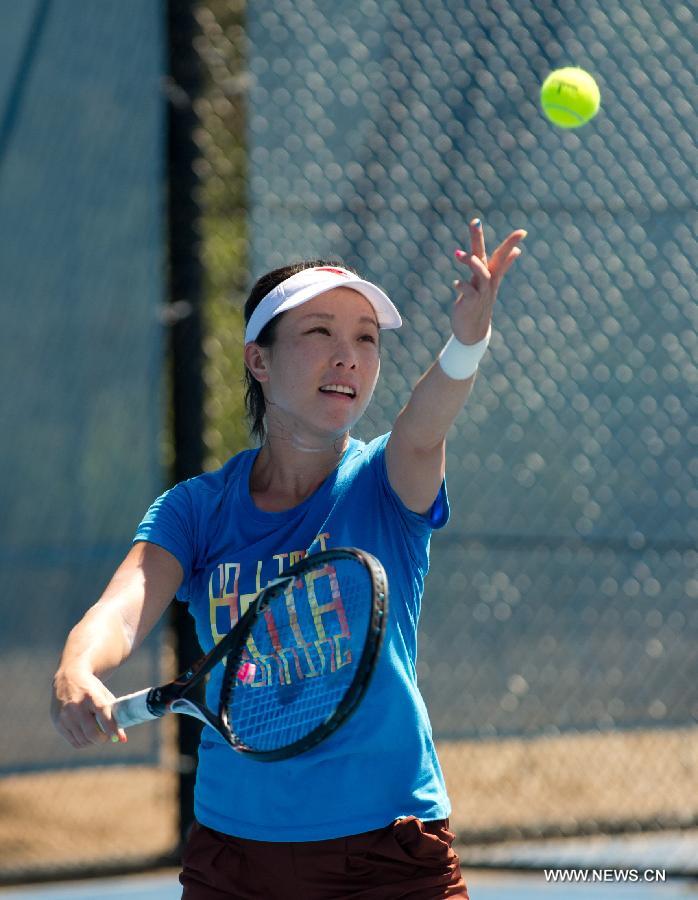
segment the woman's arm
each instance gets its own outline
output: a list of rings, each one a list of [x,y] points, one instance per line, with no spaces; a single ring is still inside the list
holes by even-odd
[[[52,720],[58,732],[77,748],[115,738],[126,742],[125,732],[117,727],[111,715],[111,704],[115,698],[100,680],[119,666],[146,637],[171,601],[182,581],[183,571],[179,562],[171,553],[153,544],[141,541],[132,547],[99,600],[70,632],[55,676],[51,710]]]
[[[437,359],[419,381],[408,402],[398,415],[386,448],[386,464],[391,485],[405,505],[416,512],[424,513],[431,507],[442,483],[445,470],[445,440],[449,429],[470,395],[476,375],[460,380],[447,376]],[[454,336],[461,344],[472,345],[484,340],[490,328],[493,308],[502,278],[521,251],[518,245],[527,233],[520,229],[513,232],[501,243],[488,263],[481,223],[476,220],[470,224],[472,252],[456,251],[457,258],[468,265],[472,276],[469,282],[457,281],[454,286],[460,291],[453,310],[451,321]]]

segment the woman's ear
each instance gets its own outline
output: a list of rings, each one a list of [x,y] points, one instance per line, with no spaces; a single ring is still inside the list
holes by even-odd
[[[254,342],[251,342],[245,345],[244,352],[244,357],[245,365],[257,381],[266,383],[269,379],[268,368],[268,358],[267,349]]]

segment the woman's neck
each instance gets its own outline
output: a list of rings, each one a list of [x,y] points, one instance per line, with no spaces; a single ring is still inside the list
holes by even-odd
[[[349,434],[347,433],[322,446],[320,441],[311,443],[268,434],[256,458],[250,474],[250,493],[257,507],[269,511],[279,511],[291,508],[299,504],[314,492],[337,466],[349,442]]]

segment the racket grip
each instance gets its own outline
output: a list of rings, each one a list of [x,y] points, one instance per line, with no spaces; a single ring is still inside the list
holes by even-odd
[[[147,689],[117,698],[112,707],[112,714],[118,726],[122,728],[126,728],[159,718],[158,714],[151,711],[148,704],[148,699],[151,689]]]

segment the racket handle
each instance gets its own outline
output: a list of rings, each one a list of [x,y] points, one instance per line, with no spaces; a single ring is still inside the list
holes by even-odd
[[[151,689],[147,689],[117,698],[112,707],[112,714],[118,726],[122,728],[126,728],[159,718],[161,714],[152,712],[148,704],[148,699]]]

